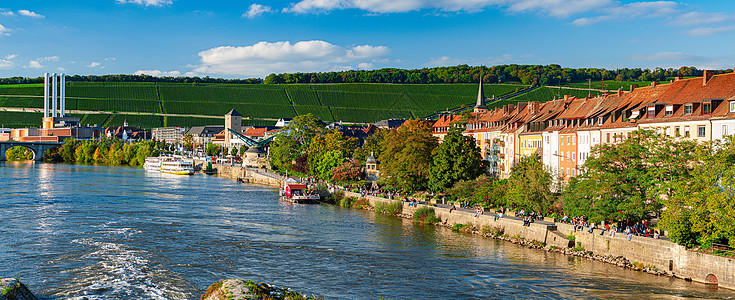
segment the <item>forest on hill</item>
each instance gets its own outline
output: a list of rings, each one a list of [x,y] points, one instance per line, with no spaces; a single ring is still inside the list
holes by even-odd
[[[701,76],[702,71],[694,67],[683,66],[679,68],[623,68],[612,70],[601,68],[573,68],[563,67],[557,64],[541,65],[524,65],[510,64],[491,66],[475,66],[463,65],[414,69],[387,68],[372,70],[355,70],[331,72],[271,74],[264,78],[230,79],[203,77],[155,77],[147,75],[74,75],[65,77],[71,82],[148,82],[171,83],[220,83],[243,84],[286,84],[351,83],[433,84],[442,83],[477,83],[481,76],[484,83],[517,83],[534,86],[563,86],[575,83],[610,80],[621,81],[662,81],[674,76]],[[44,78],[9,77],[11,78],[0,78],[0,84],[42,83]],[[733,71],[731,70],[715,70],[715,74]]]

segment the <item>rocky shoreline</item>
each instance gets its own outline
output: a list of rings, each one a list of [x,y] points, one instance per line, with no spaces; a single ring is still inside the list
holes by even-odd
[[[205,294],[200,297],[200,300],[227,300],[234,299],[238,300],[243,299],[254,299],[291,300],[303,300],[320,299],[314,296],[305,296],[299,293],[286,288],[274,286],[266,283],[250,281],[246,281],[241,279],[228,279],[213,284],[208,288]]]
[[[0,300],[38,300],[25,285],[21,283],[19,279],[15,278],[0,278]]]

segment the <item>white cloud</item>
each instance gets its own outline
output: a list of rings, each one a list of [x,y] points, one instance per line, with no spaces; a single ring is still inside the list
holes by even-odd
[[[652,67],[668,67],[677,68],[683,65],[694,66],[700,69],[728,69],[732,68],[732,61],[735,60],[735,56],[721,56],[713,57],[697,55],[680,52],[657,52],[659,53],[654,53],[631,55],[626,58],[635,61],[648,62],[652,63]]]
[[[669,17],[678,13],[677,7],[678,3],[670,1],[657,1],[653,2],[635,2],[622,5],[612,6],[603,9],[604,14],[594,17],[587,17],[579,18],[573,21],[572,24],[584,26],[594,24],[605,21],[623,20],[640,17],[651,18]]]
[[[57,56],[48,56],[50,57],[45,57],[37,59],[37,61],[44,62],[58,62],[60,58]]]
[[[24,66],[24,68],[38,69],[41,68],[45,67],[39,61],[31,60],[27,66]]]
[[[160,6],[169,5],[173,3],[173,1],[171,0],[116,0],[117,3],[124,4],[129,3],[133,4],[137,4],[147,6]]]
[[[93,62],[88,65],[87,66],[87,67],[92,68],[94,68],[100,66],[100,63],[98,62]]]
[[[0,24],[0,37],[4,36],[8,36],[11,34],[9,33],[11,30],[7,28]]]
[[[0,10],[0,15],[7,16],[13,16],[14,14],[14,12],[9,10],[1,9]]]
[[[386,47],[365,45],[348,48],[331,44],[324,41],[315,40],[311,41],[301,41],[293,44],[287,41],[275,42],[261,42],[253,45],[236,47],[230,46],[217,47],[200,52],[201,63],[194,71],[201,74],[218,74],[248,76],[262,76],[272,73],[297,72],[312,72],[352,69],[352,64],[371,63],[389,54],[390,50]]]
[[[66,71],[66,69],[62,67],[58,67],[57,70],[59,71],[63,71],[61,72]]]
[[[479,11],[488,7],[504,7],[510,12],[538,12],[557,17],[566,17],[578,13],[599,9],[614,4],[613,0],[438,0],[404,0],[400,1],[392,0],[302,0],[284,9],[284,12],[307,13],[324,12],[333,10],[358,9],[374,13],[397,13],[413,11],[424,9],[434,9],[449,12],[472,12]]]
[[[370,63],[359,63],[357,66],[358,69],[366,70],[373,69],[375,67],[374,64]]]
[[[431,67],[448,66],[461,64],[466,63],[466,61],[461,59],[449,57],[450,56],[444,56],[436,58],[431,58],[430,61],[424,64],[424,67]]]
[[[4,59],[8,60],[12,60],[18,56],[15,54],[11,54],[4,57],[6,58]]]
[[[701,27],[692,29],[687,31],[688,34],[695,36],[707,36],[715,34],[728,32],[735,31],[735,25],[729,25],[731,26],[709,27]]]
[[[28,10],[19,10],[16,12],[20,15],[33,18],[45,18],[45,16],[44,16]]]
[[[243,14],[242,17],[245,18],[251,18],[251,19],[259,16],[263,14],[264,13],[268,13],[272,12],[272,8],[270,6],[266,6],[258,4],[251,4],[248,11]]]
[[[672,20],[670,24],[673,25],[685,26],[696,25],[708,24],[719,23],[725,22],[732,19],[734,16],[723,13],[689,12],[687,12],[678,16]]]
[[[12,61],[8,60],[0,59],[0,69],[11,69],[13,68],[15,64]]]
[[[134,73],[134,75],[146,75],[156,77],[178,77],[182,74],[178,71],[162,71],[155,69],[157,70],[139,70]]]

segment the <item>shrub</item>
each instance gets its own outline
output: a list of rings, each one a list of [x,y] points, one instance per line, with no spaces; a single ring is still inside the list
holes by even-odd
[[[537,246],[544,247],[546,246],[546,244],[542,242],[535,240],[533,240],[532,243],[533,244]]]
[[[340,202],[340,206],[344,208],[348,208],[352,207],[352,205],[357,199],[354,197],[344,197],[346,198],[342,198]]]
[[[403,206],[402,202],[398,201],[391,201],[387,203],[383,202],[376,202],[375,204],[375,208],[376,212],[378,212],[389,215],[396,216],[402,213],[403,207]]]
[[[470,233],[472,232],[474,228],[472,223],[468,223],[466,224],[454,224],[451,229],[453,231],[459,232]]]
[[[584,249],[581,245],[581,242],[577,242],[577,246],[572,249],[572,250],[577,251],[585,251],[585,247]]]
[[[575,236],[570,234],[570,235],[567,236],[567,239],[571,241],[575,241],[576,239],[576,237]]]
[[[499,226],[490,226],[484,225],[486,226],[482,226],[481,232],[484,234],[494,236],[502,236],[504,233],[504,228]]]
[[[344,192],[340,190],[338,190],[324,198],[324,200],[323,202],[331,204],[340,204],[342,199],[344,198]]]
[[[415,211],[414,215],[414,219],[420,223],[431,224],[439,223],[440,219],[436,217],[434,209],[428,207],[422,206]]]
[[[352,205],[352,208],[366,209],[366,208],[370,207],[370,204],[368,200],[364,198],[359,198],[361,199],[357,199]]]

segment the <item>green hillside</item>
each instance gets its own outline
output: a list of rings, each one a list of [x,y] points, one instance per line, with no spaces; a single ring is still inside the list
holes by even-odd
[[[389,118],[418,118],[466,104],[474,103],[477,91],[477,84],[328,84],[308,85],[304,84],[282,85],[248,84],[198,84],[131,82],[68,82],[67,87],[67,110],[113,112],[134,112],[214,116],[221,116],[232,108],[237,109],[243,116],[259,119],[291,118],[297,115],[311,113],[326,121],[371,122]],[[20,85],[0,85],[0,107],[42,108],[43,84],[24,84]],[[142,127],[182,124],[192,127],[197,119],[183,117],[133,116],[129,120],[135,119]],[[485,97],[500,96],[526,89],[523,84],[485,84]],[[119,117],[105,118],[101,115],[96,117],[85,117],[81,123],[115,125],[123,120]],[[204,124],[215,121],[203,117]]]
[[[511,98],[500,100],[486,105],[490,108],[501,107],[508,104],[515,104],[521,102],[527,102],[531,101],[546,102],[556,99],[562,98],[566,95],[571,95],[580,98],[586,97],[589,95],[589,91],[585,90],[562,88],[561,89],[557,88],[540,87],[529,92]],[[592,91],[592,97],[601,93]]]

